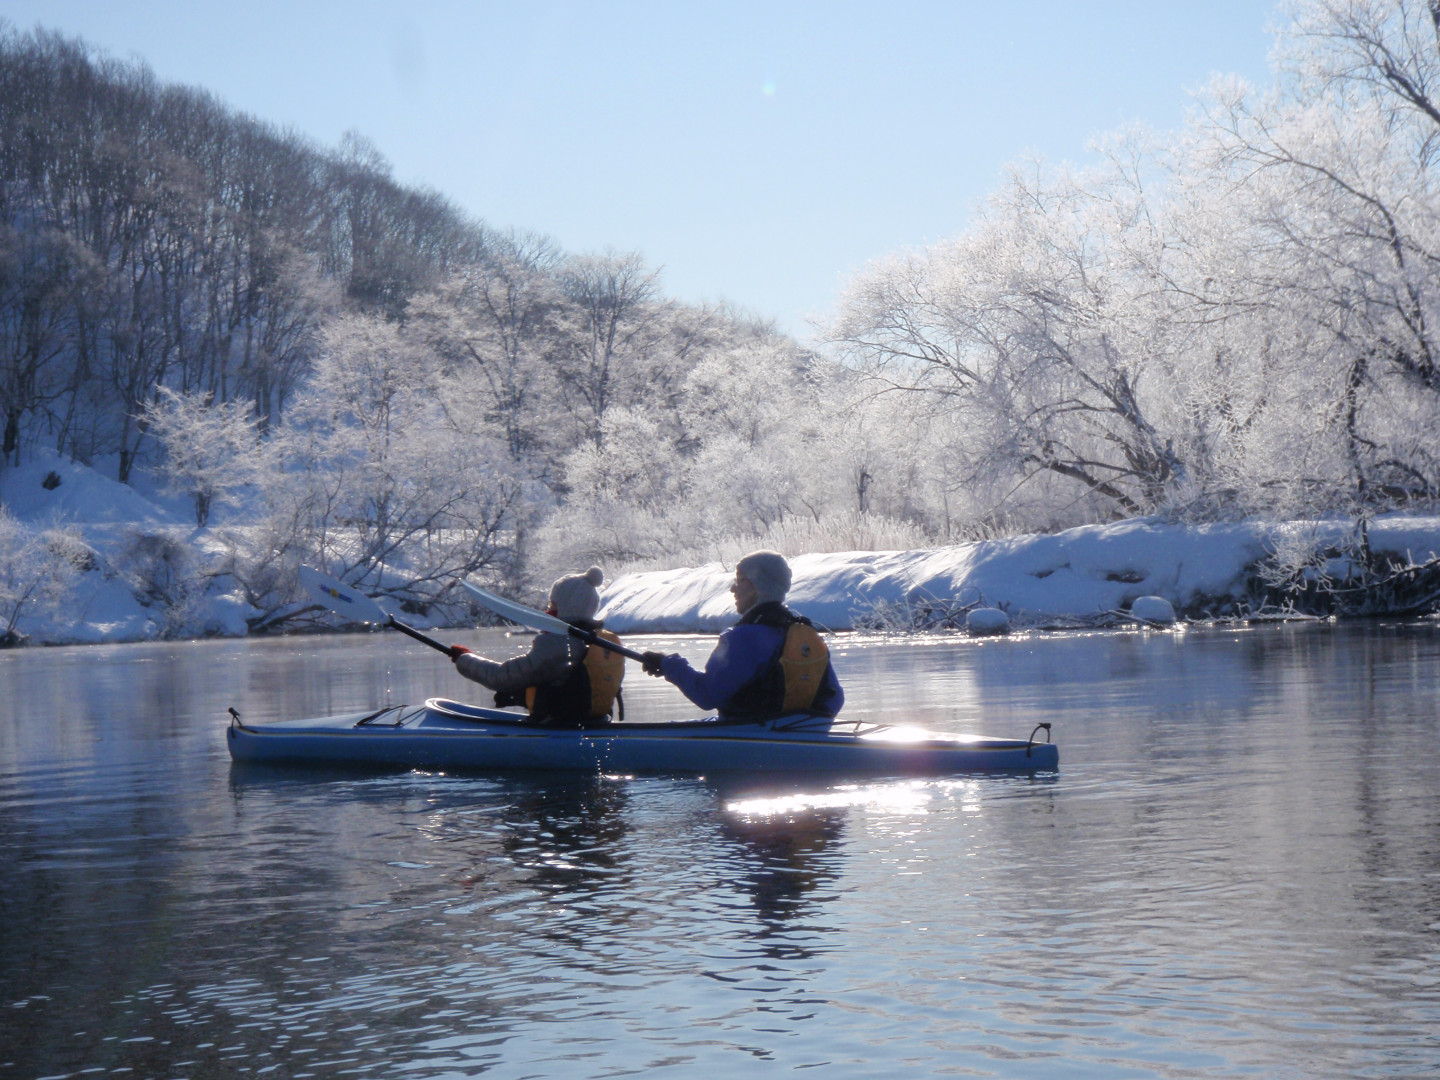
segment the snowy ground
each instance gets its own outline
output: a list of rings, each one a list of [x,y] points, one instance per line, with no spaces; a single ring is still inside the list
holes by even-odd
[[[96,470],[55,455],[42,453],[32,462],[0,474],[0,507],[35,533],[58,526],[73,531],[95,552],[95,566],[80,576],[65,604],[28,603],[15,628],[31,643],[93,643],[149,640],[164,635],[175,623],[175,614],[136,588],[128,565],[149,539],[164,538],[181,550],[202,558],[214,543],[209,529],[196,529],[189,499],[164,497],[141,475],[134,487],[116,482]],[[196,633],[242,637],[247,631],[246,618],[256,613],[235,590],[222,583],[188,605],[185,622]],[[53,475],[60,483],[48,488],[44,481]],[[0,616],[0,632],[6,620]]]
[[[1245,595],[1249,567],[1277,547],[1311,544],[1317,536],[1340,540],[1354,529],[1350,522],[1181,526],[1139,520],[1043,535],[973,543],[940,549],[800,555],[792,559],[795,580],[790,604],[823,626],[837,630],[899,622],[915,611],[981,606],[1001,608],[1019,625],[1126,611],[1140,596],[1162,596],[1178,609],[1221,611]],[[203,559],[216,542],[210,530],[194,528],[188,501],[160,496],[141,479],[135,487],[121,485],[94,470],[51,456],[2,474],[0,505],[24,527],[37,532],[56,525],[72,528],[98,556],[65,604],[47,609],[36,603],[26,608],[16,628],[33,644],[146,640],[174,630],[175,618],[151,597],[139,594],[125,564],[145,537],[165,537]],[[606,625],[620,632],[716,632],[735,621],[729,589],[734,567],[710,566],[620,575],[603,591]],[[1391,517],[1370,523],[1371,548],[1421,561],[1440,555],[1440,519]],[[246,633],[246,617],[255,613],[222,578],[207,594],[191,600],[184,623],[189,632],[237,636]],[[61,482],[47,489],[42,482],[53,472]],[[540,606],[543,597],[520,598]]]
[[[789,604],[825,627],[841,629],[902,619],[910,611],[978,605],[1002,608],[1018,624],[1085,618],[1128,609],[1138,597],[1160,596],[1179,609],[1207,608],[1217,615],[1246,594],[1247,568],[1279,546],[1324,536],[1339,541],[1354,530],[1349,522],[1180,526],[1135,519],[1115,525],[1082,527],[1051,535],[1027,536],[926,550],[802,555],[791,560],[794,578]],[[617,631],[718,631],[736,619],[728,590],[734,570],[715,564],[698,568],[624,575],[605,591],[606,624]],[[1369,531],[1371,549],[1423,561],[1440,553],[1440,518],[1394,518],[1372,522]]]

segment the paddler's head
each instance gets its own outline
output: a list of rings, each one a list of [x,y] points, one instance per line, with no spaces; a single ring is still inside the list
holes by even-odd
[[[782,602],[788,593],[792,579],[791,571],[787,561],[781,554],[771,551],[757,551],[746,556],[737,563],[734,583],[731,587],[737,611],[742,615],[757,604],[769,602]]]
[[[557,579],[552,586],[549,597],[549,612],[567,622],[573,623],[593,620],[600,606],[598,587],[603,583],[604,573],[601,568],[593,566],[583,574],[570,575]]]

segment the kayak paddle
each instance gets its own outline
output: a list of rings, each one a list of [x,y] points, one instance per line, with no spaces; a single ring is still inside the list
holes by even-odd
[[[510,621],[533,629],[572,635],[586,642],[637,661],[644,662],[641,654],[609,641],[590,631],[577,627],[558,618],[524,606],[496,595],[461,578],[460,583],[482,604],[496,614]]]
[[[300,582],[305,591],[315,602],[341,616],[358,622],[375,624],[393,628],[425,644],[454,658],[450,647],[397,620],[382,609],[374,600],[310,567],[302,565],[298,570]]]

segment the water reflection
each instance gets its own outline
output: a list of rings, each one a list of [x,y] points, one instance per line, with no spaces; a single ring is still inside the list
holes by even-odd
[[[250,716],[317,715],[455,691],[448,663],[377,637],[0,654],[0,958],[0,1078],[121,1069],[157,1075],[551,1075],[818,1068],[850,1075],[968,1073],[1040,1076],[1432,1075],[1440,1065],[1440,763],[1436,750],[1440,644],[1434,624],[1040,636],[982,642],[849,640],[837,647],[857,713],[957,730],[1024,735],[1038,718],[1054,721],[1063,756],[1059,775],[755,787],[690,779],[328,774],[232,769],[222,743],[226,704]],[[687,707],[647,681],[629,703],[635,718],[679,718]],[[706,640],[673,643],[704,655]]]
[[[720,818],[722,836],[737,846],[743,868],[736,885],[747,893],[759,926],[754,937],[765,944],[765,955],[775,958],[811,959],[822,946],[812,937],[800,942],[791,932],[793,924],[818,917],[825,901],[835,899],[833,890],[840,877],[842,854],[838,846],[844,832],[844,810],[816,810],[797,815],[749,815],[731,811]],[[811,922],[807,929],[812,936],[833,932],[829,927]]]

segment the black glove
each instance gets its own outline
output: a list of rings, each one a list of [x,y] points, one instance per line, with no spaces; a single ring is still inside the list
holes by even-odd
[[[524,704],[524,694],[513,690],[501,690],[495,692],[494,699],[497,708],[503,708],[520,705]]]
[[[647,651],[642,654],[642,668],[648,675],[657,676],[662,676],[661,665],[666,656],[657,652]]]

